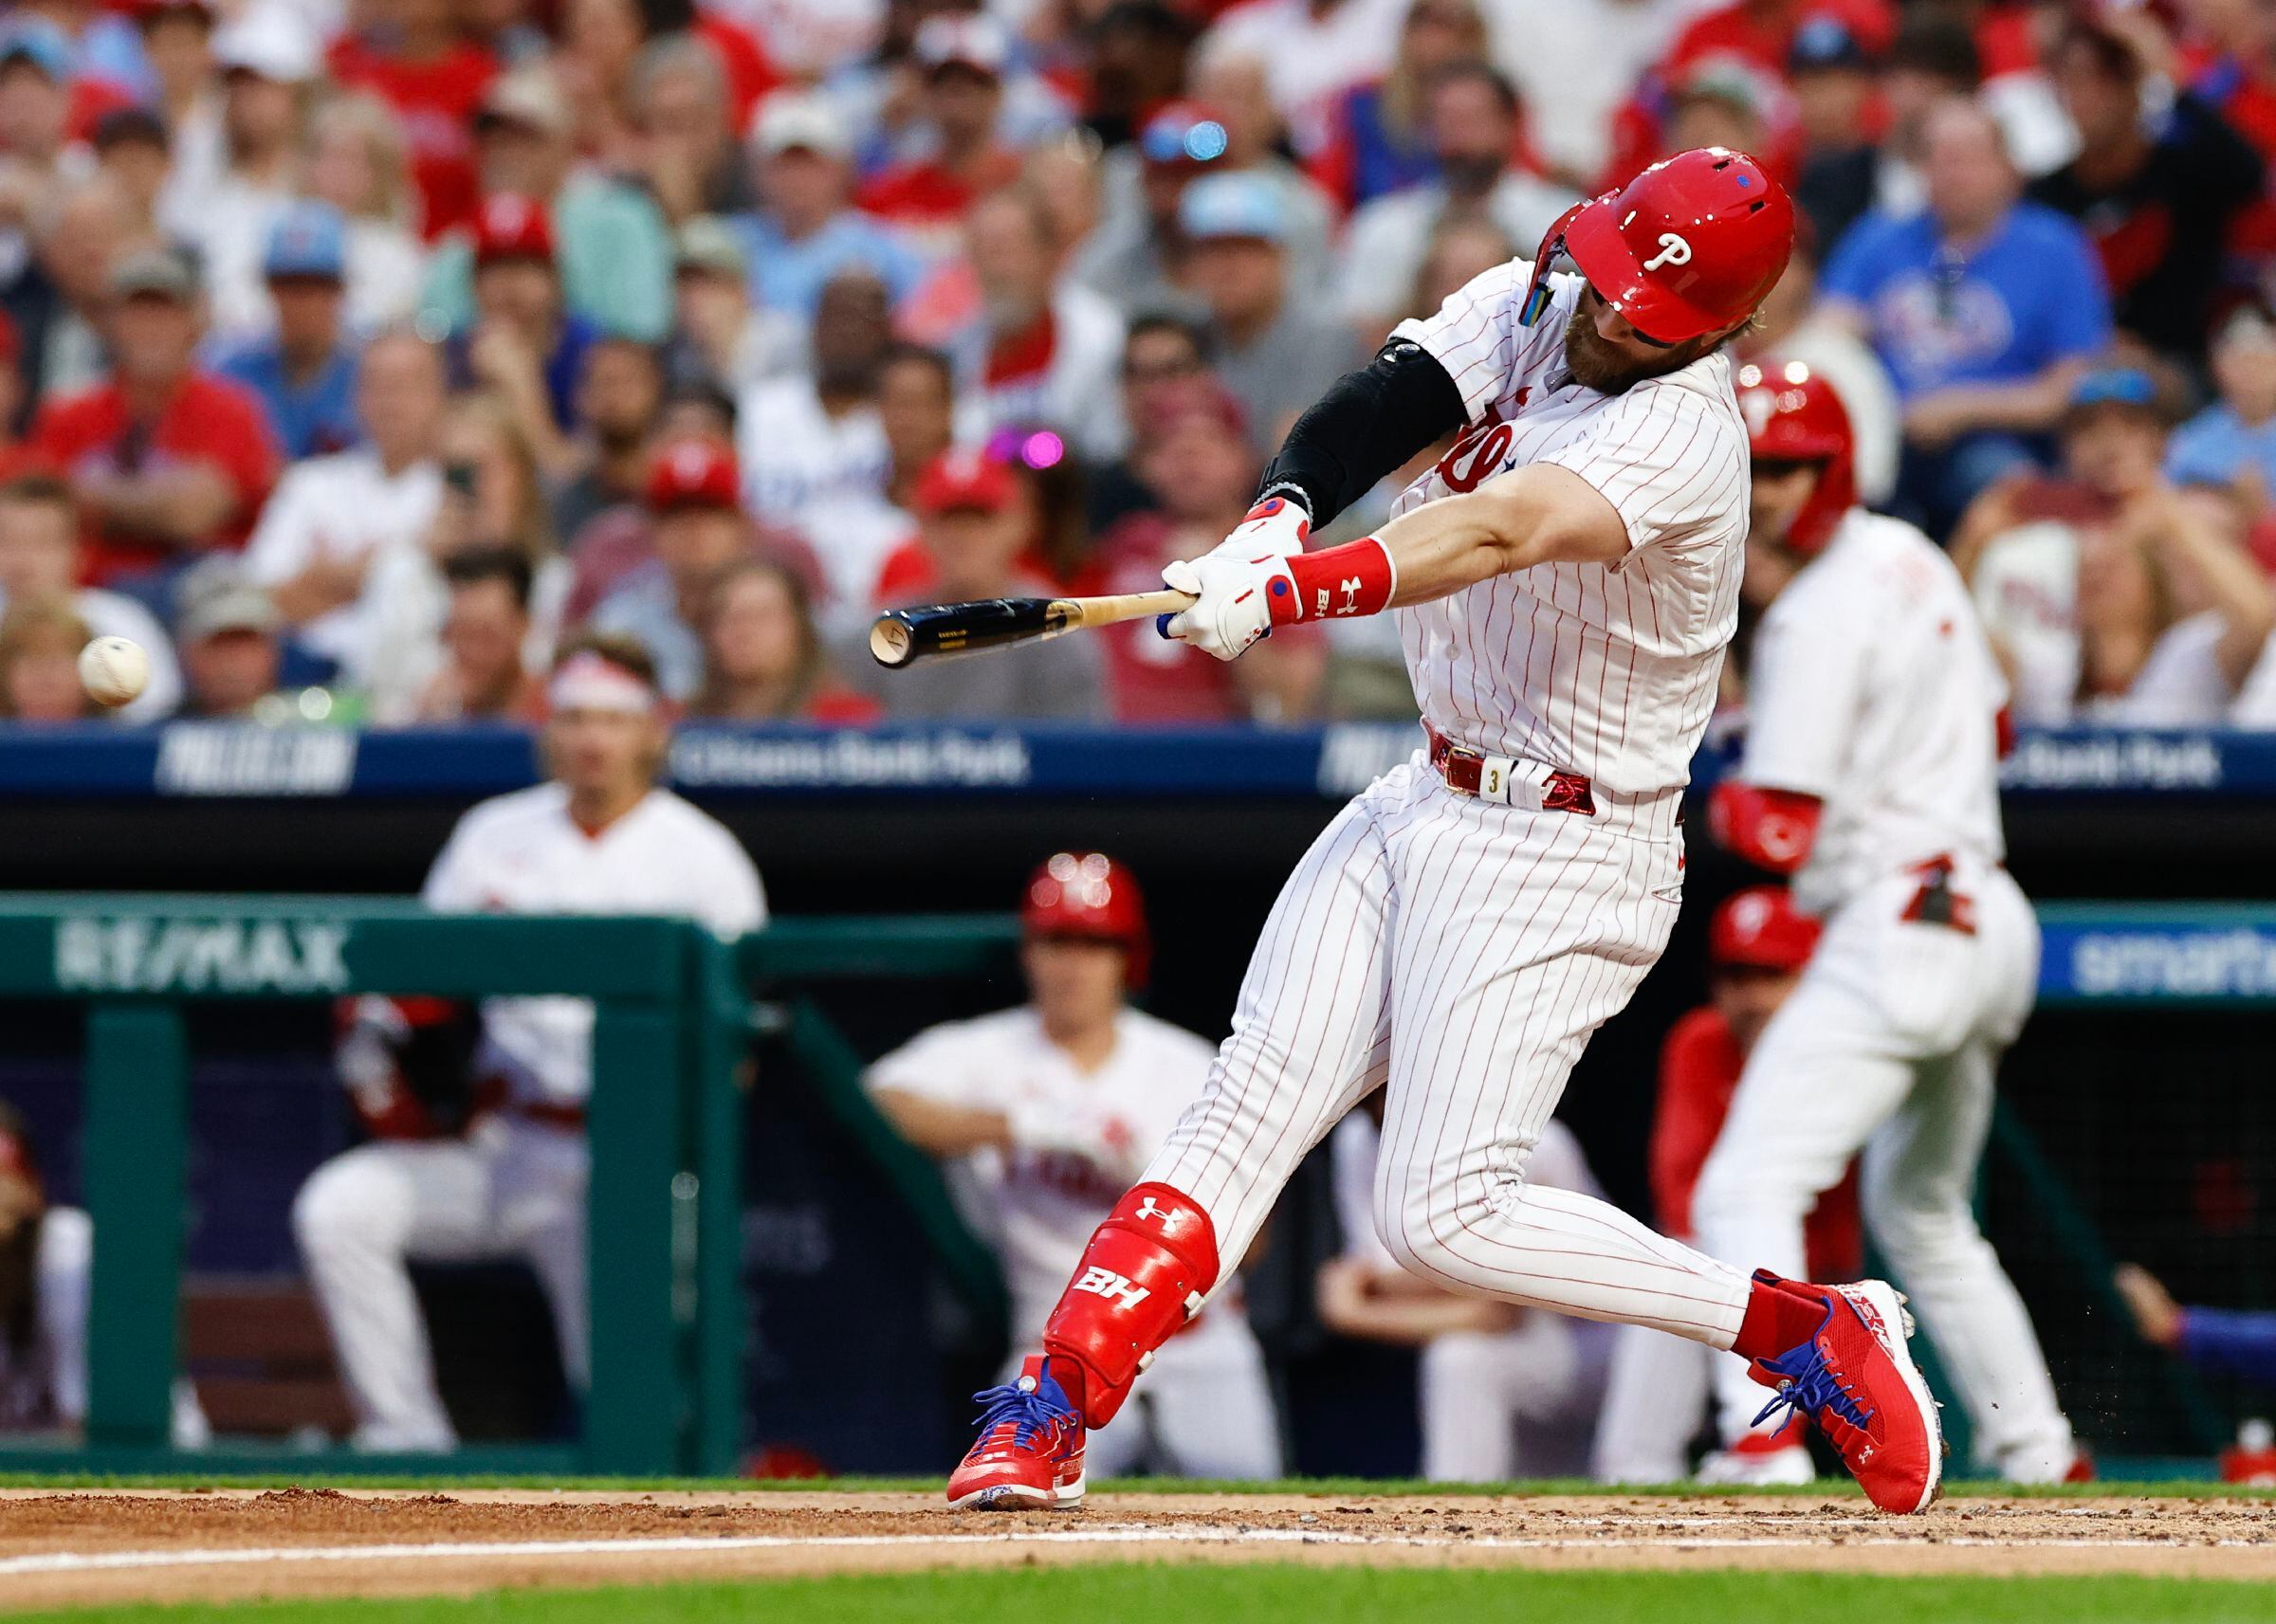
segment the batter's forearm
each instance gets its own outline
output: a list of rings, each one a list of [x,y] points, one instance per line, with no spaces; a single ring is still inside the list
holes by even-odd
[[[1462,426],[1467,412],[1459,388],[1438,360],[1411,340],[1397,339],[1386,344],[1367,367],[1345,375],[1298,418],[1264,474],[1259,493],[1292,495],[1305,505],[1314,529],[1321,528],[1422,448]]]
[[[1627,551],[1626,532],[1611,503],[1579,476],[1560,466],[1540,464],[1503,474],[1475,491],[1428,503],[1393,520],[1377,534],[1397,574],[1391,607],[1429,602],[1503,574],[1551,562],[1616,563]]]

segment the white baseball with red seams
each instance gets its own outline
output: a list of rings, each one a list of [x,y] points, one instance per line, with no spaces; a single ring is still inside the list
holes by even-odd
[[[1348,806],[1297,866],[1264,928],[1210,1081],[1143,1177],[1186,1193],[1209,1214],[1221,1258],[1240,1257],[1298,1160],[1350,1105],[1380,1083],[1388,1090],[1373,1215],[1383,1242],[1403,1266],[1443,1285],[1590,1318],[1652,1324],[1718,1348],[1732,1345],[1750,1300],[1747,1275],[1656,1233],[1605,1201],[1528,1184],[1526,1163],[1590,1033],[1625,1004],[1664,946],[1679,904],[1683,855],[1677,812],[1735,622],[1749,503],[1747,438],[1726,358],[1714,354],[1609,397],[1568,377],[1563,335],[1586,283],[1557,275],[1551,307],[1533,327],[1516,321],[1533,266],[1519,261],[1482,274],[1428,319],[1400,327],[1458,382],[1474,428],[1399,500],[1403,511],[1533,462],[1561,464],[1605,494],[1624,520],[1632,549],[1616,566],[1553,564],[1504,575],[1397,614],[1423,718],[1457,742],[1591,779],[1594,812],[1537,811],[1453,793],[1421,757],[1386,775]]]

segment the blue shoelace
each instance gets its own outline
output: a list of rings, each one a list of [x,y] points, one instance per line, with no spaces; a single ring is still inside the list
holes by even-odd
[[[977,1424],[983,1438],[1007,1422],[1015,1424],[1014,1446],[1026,1447],[1037,1433],[1072,1414],[1071,1407],[1045,1396],[1040,1384],[1035,1392],[1024,1391],[1015,1383],[986,1389],[973,1396],[974,1401],[983,1407]]]
[[[1776,1360],[1764,1361],[1772,1369],[1791,1378],[1788,1385],[1780,1389],[1753,1419],[1756,1428],[1782,1409],[1814,1420],[1818,1414],[1828,1409],[1863,1432],[1872,1415],[1841,1385],[1813,1341]],[[1789,1359],[1800,1368],[1790,1366]]]

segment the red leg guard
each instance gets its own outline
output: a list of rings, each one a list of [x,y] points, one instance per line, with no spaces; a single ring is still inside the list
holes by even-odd
[[[1220,1263],[1213,1225],[1206,1213],[1181,1192],[1162,1183],[1142,1183],[1127,1193],[1091,1239],[1074,1278],[1046,1324],[1042,1347],[1088,1428],[1102,1427],[1115,1415],[1151,1354],[1181,1328],[1219,1279]],[[1067,1378],[1070,1362],[1081,1373],[1080,1391]]]

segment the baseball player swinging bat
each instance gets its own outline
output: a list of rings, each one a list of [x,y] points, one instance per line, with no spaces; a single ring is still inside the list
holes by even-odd
[[[896,669],[925,659],[939,659],[1055,638],[1066,632],[1177,612],[1196,602],[1194,594],[1173,590],[1073,598],[995,598],[916,607],[879,615],[870,633],[871,652],[879,665]]]

